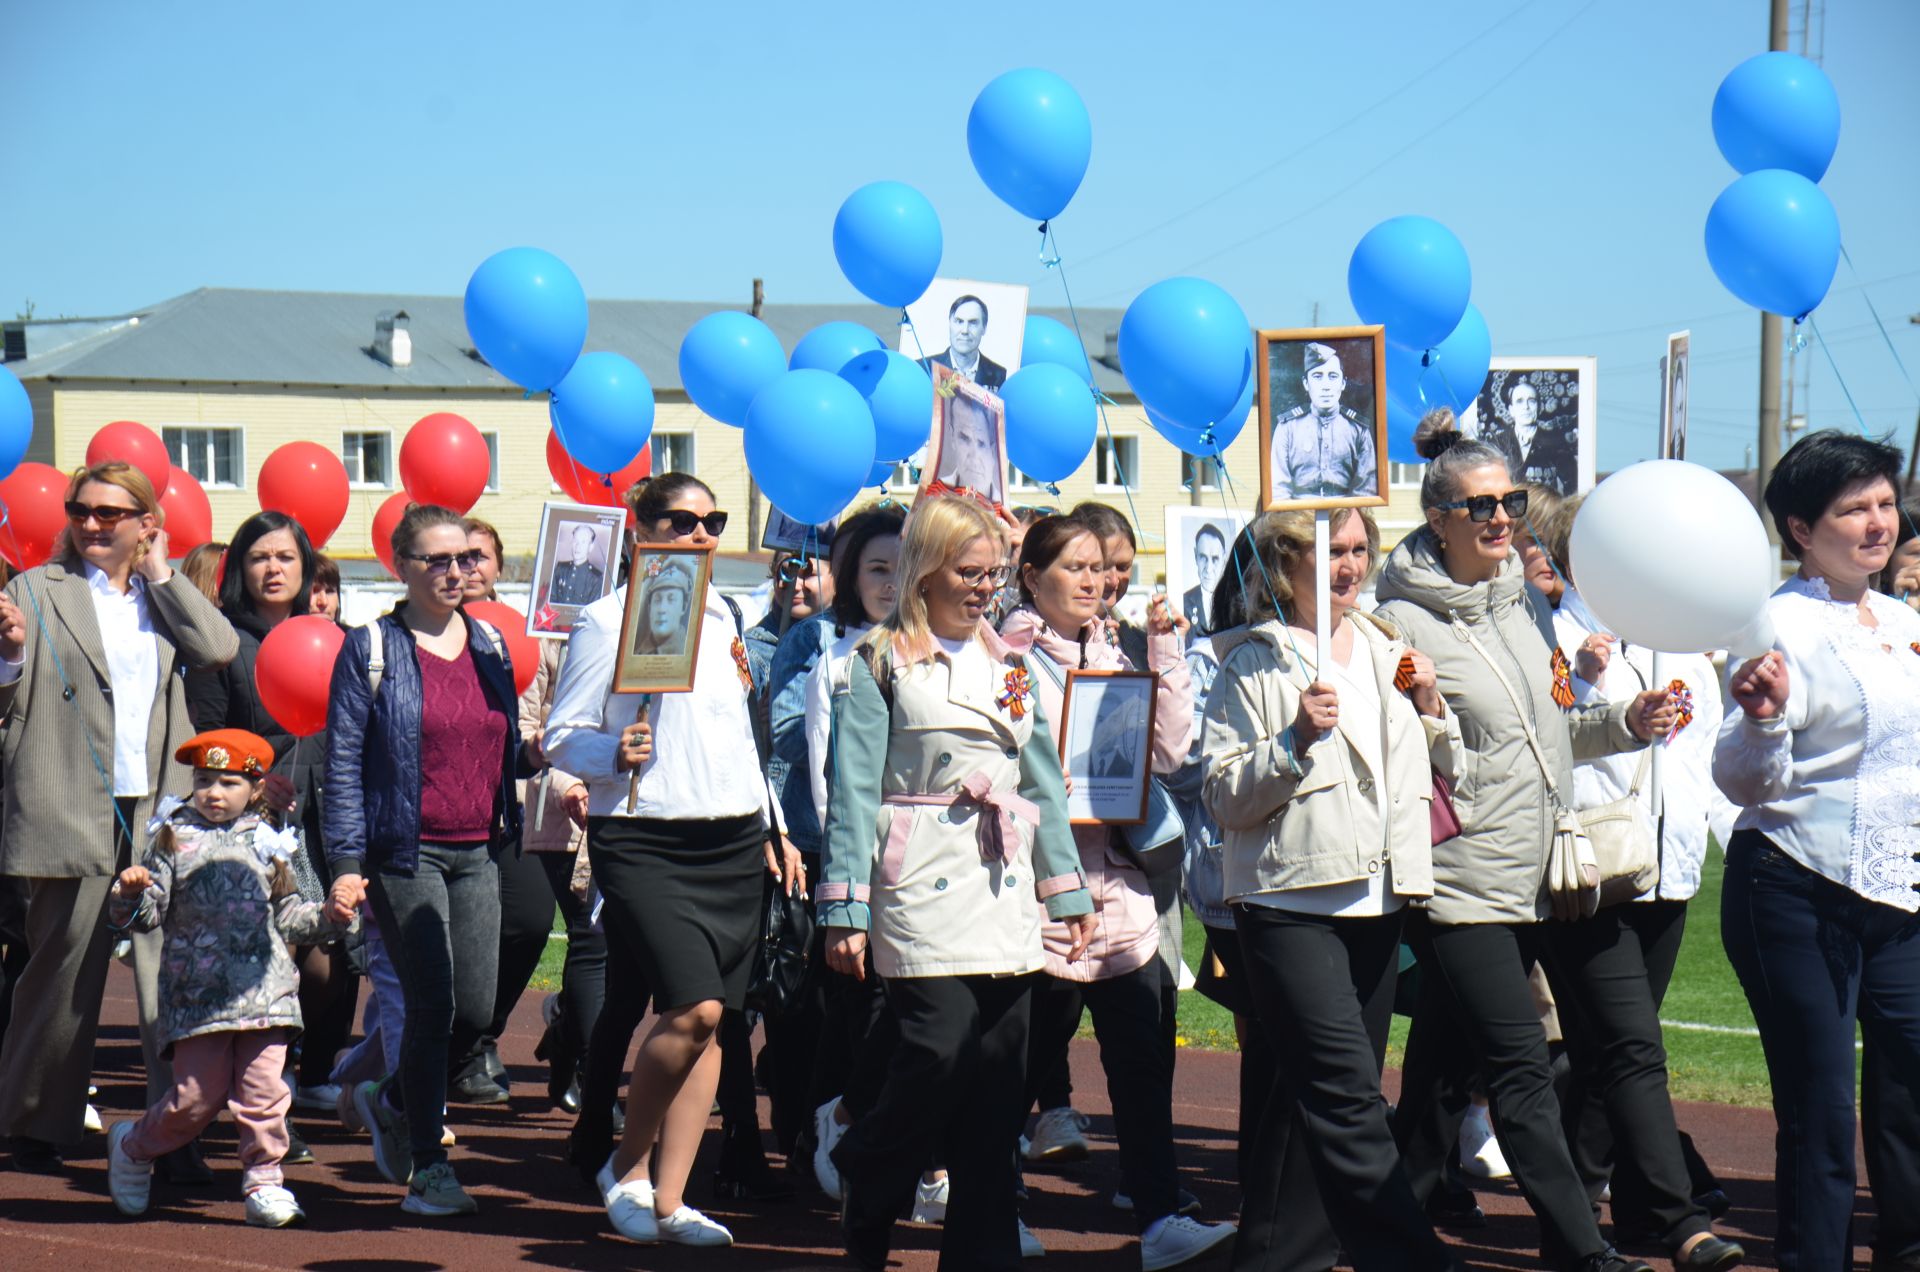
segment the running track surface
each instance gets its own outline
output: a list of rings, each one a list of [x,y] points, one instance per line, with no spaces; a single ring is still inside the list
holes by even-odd
[[[228,1272],[420,1272],[519,1268],[805,1270],[849,1268],[837,1243],[836,1209],[815,1190],[803,1189],[791,1200],[758,1206],[713,1200],[709,1185],[718,1134],[710,1135],[689,1187],[689,1201],[731,1226],[738,1244],[730,1253],[634,1246],[613,1234],[595,1198],[563,1158],[569,1118],[546,1105],[543,1068],[532,1060],[541,994],[527,994],[500,1049],[515,1081],[510,1105],[453,1107],[449,1119],[460,1140],[451,1158],[482,1212],[466,1220],[427,1220],[400,1212],[398,1190],[379,1179],[366,1140],[313,1113],[295,1119],[319,1160],[287,1170],[288,1182],[310,1215],[306,1227],[270,1232],[244,1226],[231,1126],[224,1119],[207,1135],[217,1183],[205,1191],[172,1190],[156,1180],[153,1209],[139,1221],[118,1217],[106,1195],[105,1136],[89,1136],[61,1179],[0,1170],[0,1269]],[[1140,1267],[1130,1222],[1108,1202],[1119,1174],[1103,1080],[1093,1043],[1073,1043],[1076,1106],[1093,1117],[1091,1160],[1056,1170],[1029,1170],[1030,1199],[1022,1213],[1049,1250],[1034,1272],[1088,1272]],[[1679,1119],[1726,1184],[1735,1207],[1719,1228],[1747,1245],[1750,1267],[1771,1268],[1773,1119],[1767,1111],[1686,1104]],[[1203,1218],[1231,1218],[1236,1201],[1231,1134],[1236,1114],[1237,1056],[1185,1051],[1179,1057],[1175,1112],[1184,1183],[1204,1201]],[[109,982],[96,1070],[100,1109],[108,1125],[137,1113],[143,1100],[131,977],[117,966]],[[1491,1223],[1480,1232],[1450,1236],[1474,1269],[1539,1268],[1536,1224],[1511,1184],[1486,1184],[1479,1191]],[[928,1272],[936,1266],[938,1229],[897,1227],[894,1268]],[[1861,1189],[1855,1239],[1870,1238],[1872,1204]],[[1226,1267],[1225,1255],[1192,1266],[1204,1271]],[[1399,1075],[1387,1075],[1391,1099]]]

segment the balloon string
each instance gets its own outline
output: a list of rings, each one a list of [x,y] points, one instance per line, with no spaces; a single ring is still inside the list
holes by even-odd
[[[1866,288],[1866,284],[1862,281],[1858,284],[1862,296],[1885,343],[1910,391],[1920,398],[1920,392],[1899,354],[1897,349]],[[1840,252],[1857,281],[1859,274],[1843,244]]]
[[[1093,392],[1102,429],[1107,441],[1109,458],[1115,478],[1126,500],[1132,520],[1142,538],[1164,541],[1164,536],[1148,531],[1135,503],[1130,482],[1122,464],[1106,407],[1110,399],[1095,386]],[[1086,344],[1051,222],[1047,221],[1039,226],[1042,239],[1041,260],[1047,267],[1056,271],[1060,279],[1075,334],[1085,359]],[[1091,362],[1088,358],[1089,379],[1092,375]]]
[[[1809,318],[1807,323],[1826,358],[1836,380],[1842,390],[1849,407],[1852,411],[1862,436],[1871,436],[1871,432],[1823,336],[1820,332],[1816,322]]]

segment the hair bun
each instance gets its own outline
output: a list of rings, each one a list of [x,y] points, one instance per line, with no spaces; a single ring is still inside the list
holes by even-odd
[[[1453,410],[1447,407],[1438,407],[1421,418],[1413,434],[1413,447],[1417,454],[1429,461],[1436,460],[1456,445],[1468,439],[1459,431]]]

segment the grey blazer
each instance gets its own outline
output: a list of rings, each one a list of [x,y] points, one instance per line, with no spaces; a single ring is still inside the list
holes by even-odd
[[[0,829],[0,874],[33,878],[101,876],[115,873],[110,786],[103,781],[93,757],[112,774],[114,723],[108,667],[90,587],[84,572],[53,561],[15,577],[6,588],[25,620],[24,664],[17,682],[0,687],[0,713],[4,713],[5,804]],[[237,654],[238,638],[219,610],[177,570],[166,583],[146,589],[160,654],[146,750],[151,789],[160,794],[183,794],[190,785],[190,772],[173,762],[172,753],[193,734],[180,669],[223,666]],[[140,800],[132,822],[137,841],[156,799],[152,794]],[[72,685],[72,700],[63,700],[65,686]],[[135,841],[136,860],[144,845]]]

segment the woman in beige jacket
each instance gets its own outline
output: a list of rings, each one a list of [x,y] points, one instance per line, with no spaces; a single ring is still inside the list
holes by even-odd
[[[1251,633],[1225,657],[1203,724],[1204,799],[1222,831],[1225,889],[1261,1022],[1279,1050],[1280,1066],[1245,1161],[1243,1221],[1234,1257],[1236,1268],[1331,1267],[1343,1246],[1356,1269],[1446,1269],[1456,1265],[1423,1214],[1394,1147],[1381,1080],[1405,907],[1432,894],[1429,809],[1434,768],[1451,774],[1460,732],[1437,689],[1432,661],[1401,642],[1392,628],[1353,609],[1378,553],[1378,530],[1364,511],[1341,510],[1330,524],[1330,666],[1315,666],[1314,525],[1310,513],[1280,514],[1264,521],[1255,534],[1261,579],[1247,589]]]

